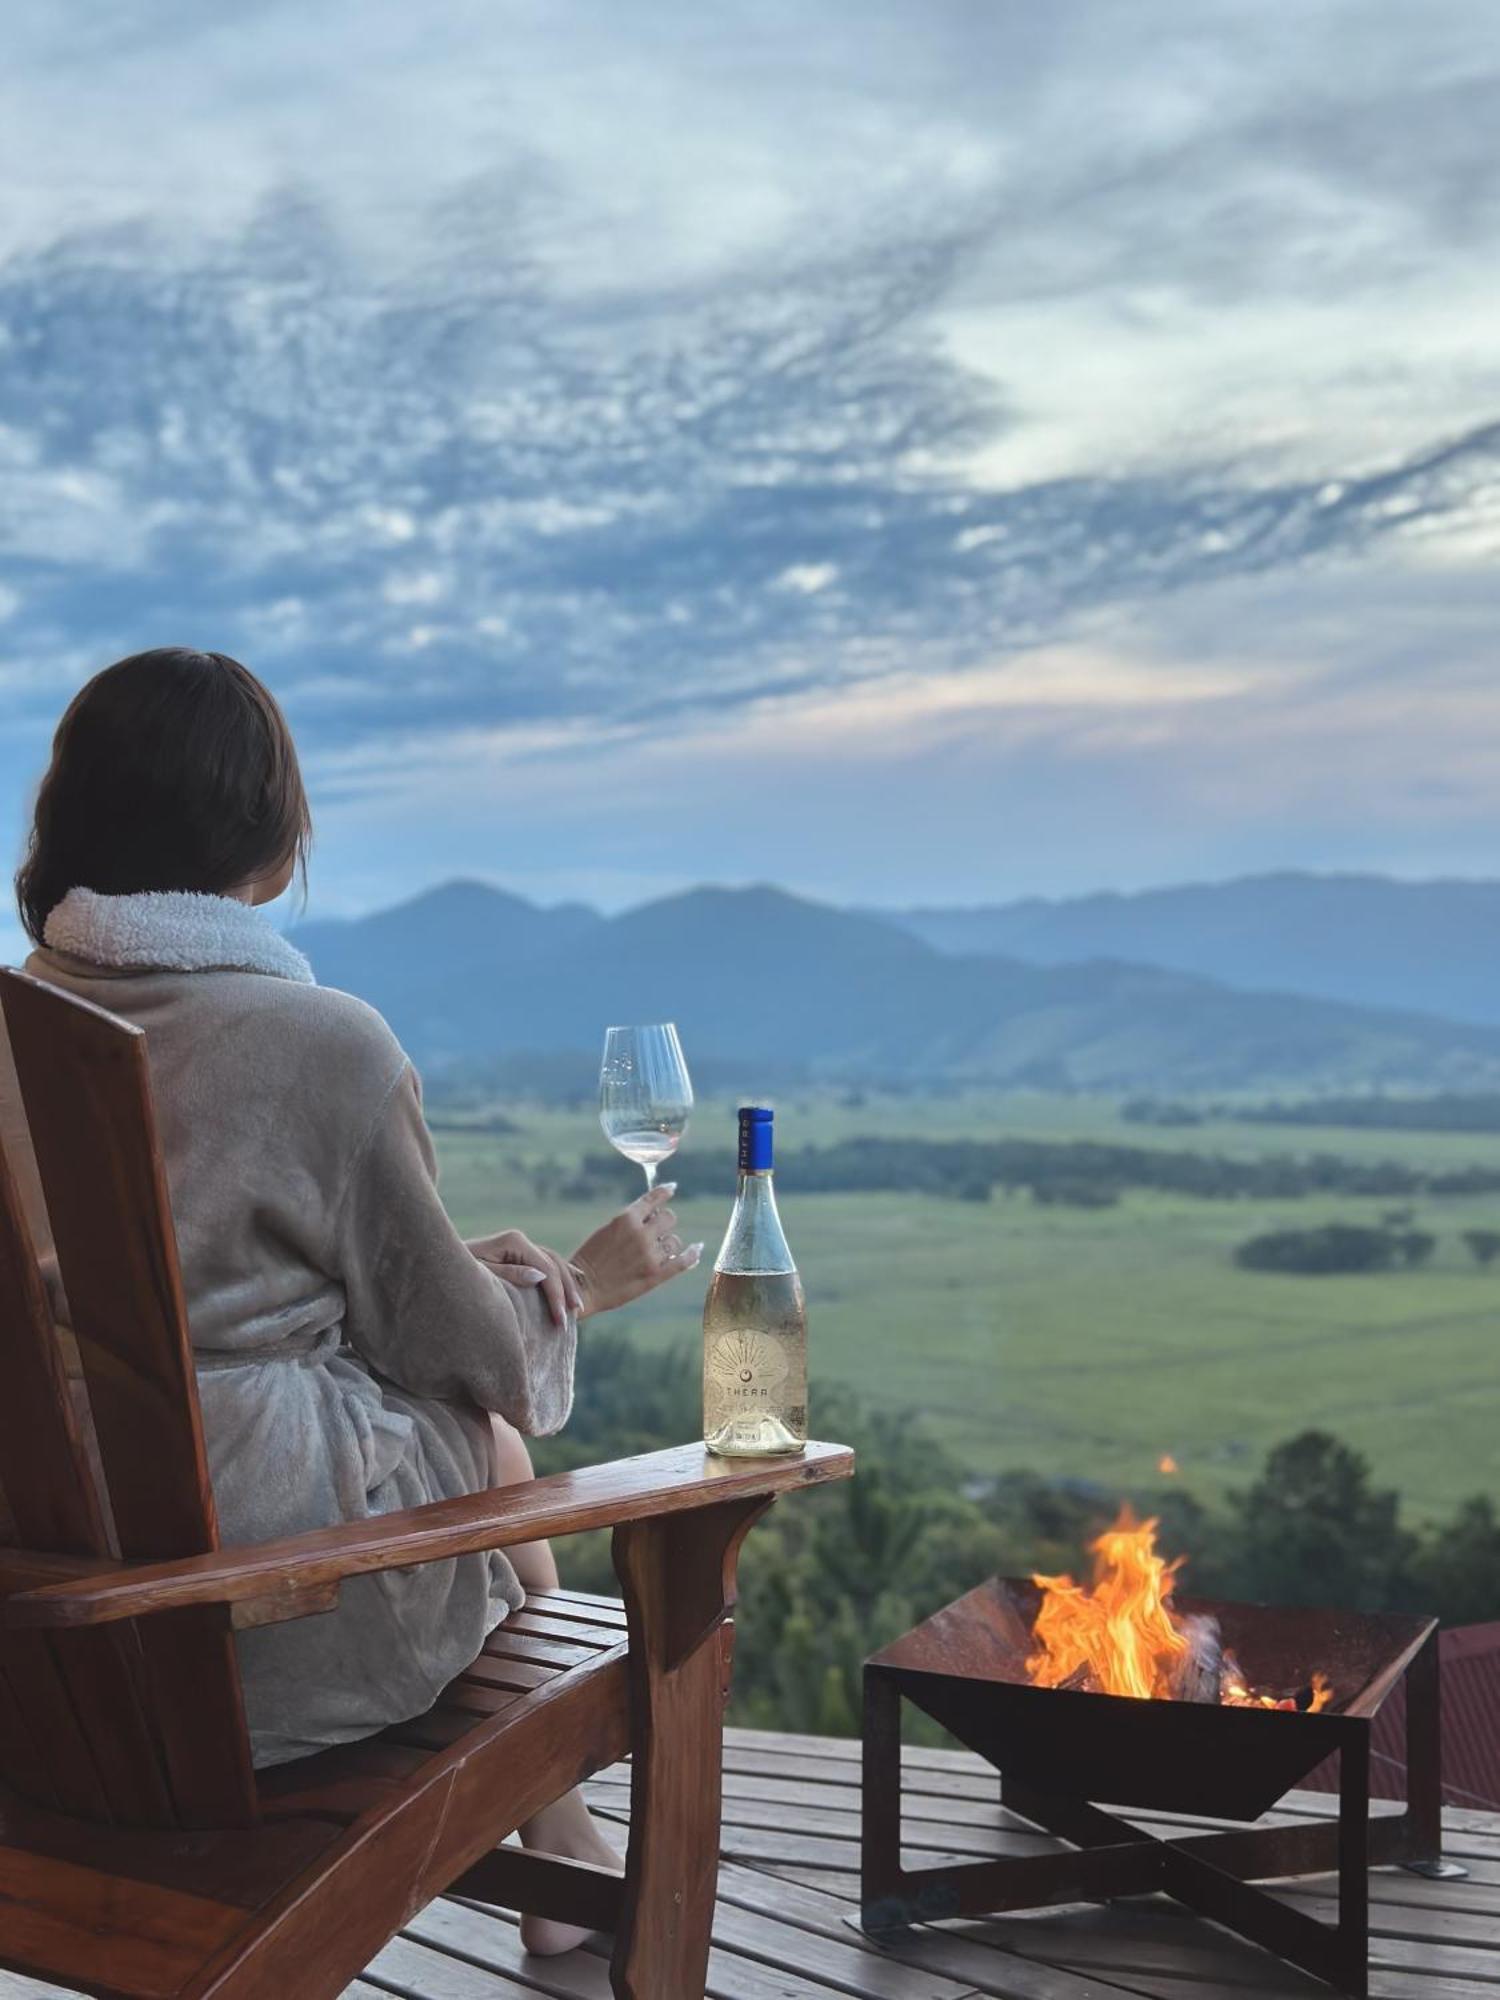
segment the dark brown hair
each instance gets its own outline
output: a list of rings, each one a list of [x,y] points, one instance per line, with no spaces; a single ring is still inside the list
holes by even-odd
[[[304,870],[312,826],[294,744],[276,700],[242,664],[224,654],[163,647],[130,656],[101,671],[74,697],[57,728],[16,887],[22,921],[30,937],[40,944],[48,915],[72,887],[107,894],[170,890],[221,893],[266,876],[293,859]]]

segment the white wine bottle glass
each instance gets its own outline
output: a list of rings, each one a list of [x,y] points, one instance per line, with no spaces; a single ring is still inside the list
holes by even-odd
[[[688,1123],[694,1100],[690,1078],[675,1026],[671,1023],[647,1026],[610,1026],[606,1032],[600,1077],[600,1120],[605,1136],[619,1152],[643,1168],[648,1189],[654,1187],[658,1166],[676,1150]]]

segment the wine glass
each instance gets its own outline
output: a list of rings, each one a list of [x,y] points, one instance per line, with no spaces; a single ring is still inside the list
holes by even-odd
[[[675,1151],[685,1130],[694,1101],[692,1086],[675,1026],[671,1023],[647,1026],[610,1026],[606,1032],[600,1078],[600,1123],[607,1138],[618,1151],[644,1169],[648,1190],[654,1187],[658,1165]]]

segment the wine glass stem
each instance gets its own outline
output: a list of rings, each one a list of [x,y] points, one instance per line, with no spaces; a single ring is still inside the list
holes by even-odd
[[[648,1192],[654,1190],[656,1184],[657,1162],[645,1162],[643,1166]]]

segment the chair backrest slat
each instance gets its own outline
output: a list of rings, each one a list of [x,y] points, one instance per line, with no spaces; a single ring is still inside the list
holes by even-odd
[[[187,1556],[217,1547],[216,1520],[208,1478],[173,1240],[161,1223],[169,1208],[150,1100],[144,1034],[138,1028],[24,974],[4,973],[5,1015],[75,1338],[79,1345],[122,1556]]]
[[[123,1558],[168,1559],[213,1551],[218,1537],[164,1170],[155,1128],[143,1032],[99,1008],[23,973],[0,971],[0,996],[88,1396],[118,1549]],[[141,1693],[162,1752],[177,1820],[183,1825],[224,1827],[254,1822],[257,1804],[228,1611],[208,1609],[140,1623]]]
[[[57,1806],[58,1799],[49,1760],[24,1709],[12,1682],[14,1656],[8,1642],[0,1651],[0,1779],[27,1798],[45,1806]]]
[[[20,1546],[48,1552],[106,1556],[111,1552],[98,1497],[88,1474],[51,1311],[9,1161],[0,1152],[0,1319],[7,1331],[3,1392],[0,1396],[0,1458],[11,1521]]]
[[[59,1810],[91,1820],[111,1823],[118,1817],[94,1755],[90,1730],[74,1707],[71,1677],[47,1638],[30,1633],[6,1635],[3,1652],[4,1673],[13,1699],[29,1731],[32,1751],[41,1761],[48,1787]],[[19,1789],[29,1792],[24,1763],[13,1779]]]
[[[75,1813],[148,1825],[173,1825],[175,1816],[163,1775],[160,1753],[138,1698],[139,1644],[133,1629],[116,1632],[8,1636],[0,1655],[10,1703],[0,1725],[0,1773],[25,1794]],[[0,1328],[4,1329],[5,1374],[0,1402],[0,1471],[7,1487],[7,1531],[20,1546],[39,1551],[99,1556],[110,1554],[108,1534],[19,1194],[8,1160],[0,1153]]]

